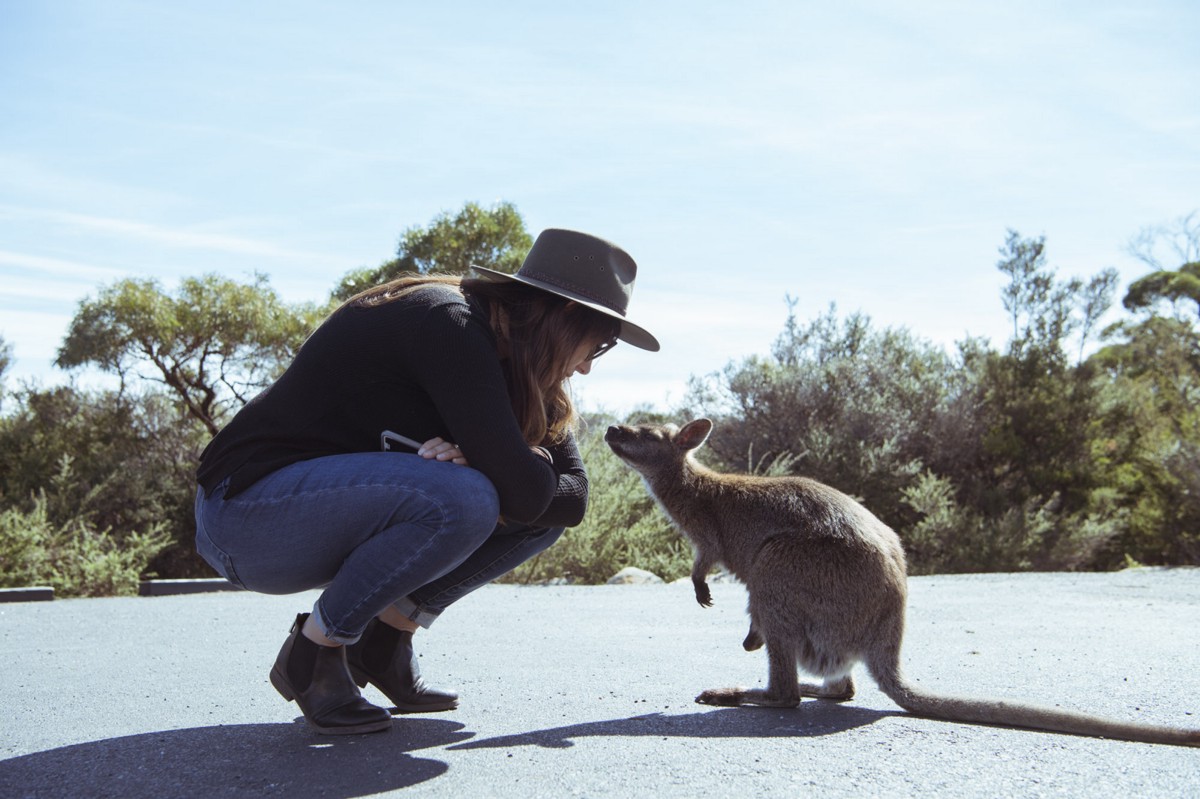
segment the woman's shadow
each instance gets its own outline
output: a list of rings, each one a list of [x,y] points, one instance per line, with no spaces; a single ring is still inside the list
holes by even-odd
[[[413,751],[438,748],[445,752],[523,746],[563,749],[574,746],[577,739],[592,737],[768,738],[824,736],[850,730],[898,713],[820,702],[804,703],[805,712],[759,708],[726,708],[679,715],[656,713],[582,723],[475,740],[461,722],[405,716],[390,732],[370,735],[318,736],[306,728],[301,717],[291,724],[248,724],[167,730],[71,745],[0,761],[0,796],[31,798],[72,796],[104,797],[217,796],[356,797],[383,793],[416,785],[445,774],[451,766],[441,760],[412,756]]]
[[[405,788],[440,776],[450,768],[445,762],[411,756],[410,752],[460,742],[471,737],[460,723],[445,720],[405,718],[403,727],[373,735],[319,736],[308,731],[300,720],[292,724],[248,724],[168,730],[77,744],[0,761],[0,797],[109,797],[217,796],[356,797]]]

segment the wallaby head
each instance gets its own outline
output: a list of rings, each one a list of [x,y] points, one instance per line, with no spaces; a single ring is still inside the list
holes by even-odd
[[[611,425],[606,432],[605,440],[616,455],[640,473],[647,477],[680,471],[691,453],[705,442],[714,425],[709,419],[697,419],[680,428],[673,424],[632,426],[626,425]]]
[[[695,547],[692,577],[696,598],[703,607],[713,604],[706,576],[720,562],[746,585],[751,628],[742,646],[749,650],[766,645],[770,678],[765,689],[722,688],[703,691],[695,700],[703,704],[797,706],[802,695],[843,702],[855,694],[850,669],[861,662],[889,698],[911,713],[948,720],[1014,726],[1137,741],[1200,746],[1200,730],[1114,721],[1084,714],[1008,701],[939,695],[907,680],[900,667],[906,600],[906,567],[902,544],[894,531],[852,498],[831,487],[807,478],[723,474],[701,466],[691,454],[706,441],[714,423],[702,418],[683,425],[612,425],[604,437],[615,454],[642,475],[652,496]],[[799,683],[798,667],[822,679],[819,684]]]

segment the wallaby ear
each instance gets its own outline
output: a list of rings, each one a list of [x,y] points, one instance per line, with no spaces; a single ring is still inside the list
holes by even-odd
[[[679,432],[675,438],[676,447],[686,450],[696,449],[703,444],[712,430],[713,424],[709,419],[701,418],[688,423]]]

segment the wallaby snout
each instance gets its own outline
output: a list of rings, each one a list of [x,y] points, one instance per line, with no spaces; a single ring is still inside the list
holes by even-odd
[[[610,443],[614,441],[618,441],[627,436],[633,429],[625,425],[619,425],[615,424],[609,426],[605,434],[605,441]]]

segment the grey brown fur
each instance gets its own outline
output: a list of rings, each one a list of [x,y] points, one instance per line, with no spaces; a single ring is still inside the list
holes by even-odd
[[[1114,721],[1079,713],[998,700],[943,696],[929,693],[907,681],[901,671],[900,654],[905,622],[907,568],[899,536],[859,503],[829,486],[803,477],[769,477],[723,474],[704,467],[691,454],[707,439],[713,423],[702,418],[677,429],[674,425],[611,426],[604,437],[613,451],[643,476],[650,493],[696,549],[692,578],[697,599],[704,607],[712,604],[706,576],[720,562],[747,586],[751,627],[744,644],[747,651],[766,645],[770,675],[766,689],[723,688],[703,691],[695,701],[706,704],[793,707],[805,696],[844,701],[854,696],[851,668],[862,661],[884,693],[906,710],[917,715],[955,721],[1011,726],[1134,741],[1200,746],[1200,731]],[[821,679],[820,685],[799,683],[798,666]]]

